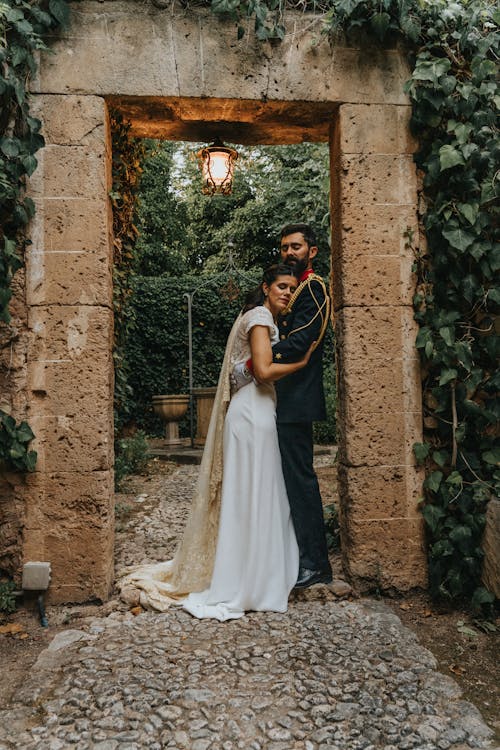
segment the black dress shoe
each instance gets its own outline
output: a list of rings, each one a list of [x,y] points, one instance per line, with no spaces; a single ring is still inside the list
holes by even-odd
[[[314,570],[302,568],[299,571],[299,575],[294,588],[306,588],[318,583],[328,583],[332,581],[332,574],[330,570]]]

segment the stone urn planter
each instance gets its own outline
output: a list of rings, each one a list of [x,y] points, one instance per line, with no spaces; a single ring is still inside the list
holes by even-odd
[[[183,394],[177,394],[175,395],[156,395],[152,397],[153,407],[155,412],[166,424],[166,433],[165,431],[166,443],[169,446],[175,446],[184,445],[186,441],[179,437],[179,428],[178,423],[186,414],[189,404],[190,399],[189,395]]]

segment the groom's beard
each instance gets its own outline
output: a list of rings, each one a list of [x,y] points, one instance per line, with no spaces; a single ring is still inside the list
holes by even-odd
[[[286,261],[286,265],[290,266],[293,271],[295,276],[299,279],[308,267],[309,261],[309,257],[301,260],[293,259],[289,259]]]

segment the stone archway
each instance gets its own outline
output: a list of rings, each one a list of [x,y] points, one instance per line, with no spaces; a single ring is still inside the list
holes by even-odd
[[[421,481],[412,456],[412,444],[421,439],[421,401],[412,309],[411,255],[403,235],[408,226],[416,230],[417,185],[408,126],[410,108],[402,92],[407,70],[398,49],[365,51],[340,44],[332,52],[325,41],[316,42],[308,15],[289,14],[287,38],[279,46],[261,45],[250,34],[237,42],[233,25],[222,25],[204,10],[159,10],[144,0],[82,0],[72,5],[72,24],[52,46],[56,55],[43,56],[34,90],[34,110],[43,121],[46,144],[30,187],[37,209],[27,261],[26,284],[27,330],[19,343],[26,355],[18,376],[25,394],[25,412],[36,434],[37,472],[13,493],[24,500],[22,560],[44,559],[52,563],[51,601],[78,601],[107,597],[112,579],[113,518],[112,341],[112,245],[109,201],[110,153],[107,107],[110,102],[131,117],[139,134],[166,136],[166,128],[194,136],[200,122],[212,124],[223,137],[239,128],[239,142],[267,142],[280,123],[282,143],[329,139],[331,148],[334,305],[339,368],[339,477],[342,500],[343,546],[346,568],[358,586],[404,589],[426,584],[422,524],[416,507]]]

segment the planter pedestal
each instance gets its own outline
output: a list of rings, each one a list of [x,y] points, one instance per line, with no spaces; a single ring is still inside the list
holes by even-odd
[[[179,428],[178,423],[185,415],[189,405],[189,395],[183,394],[178,394],[174,395],[156,395],[152,398],[154,410],[166,424],[165,433],[165,442],[167,446],[177,446],[185,444],[185,440],[179,437]]]

